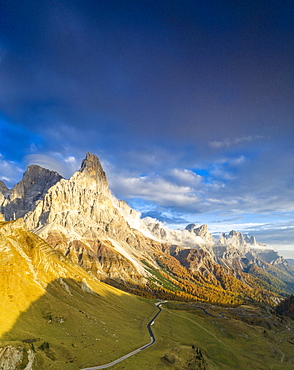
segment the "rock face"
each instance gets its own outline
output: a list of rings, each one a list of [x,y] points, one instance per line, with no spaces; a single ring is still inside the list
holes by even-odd
[[[195,224],[190,224],[186,226],[186,230],[187,230],[192,233],[193,233],[198,236],[199,236],[204,240],[209,242],[213,242],[213,238],[211,234],[210,234],[208,230],[208,226],[205,224],[198,226]]]
[[[197,227],[196,224],[192,224],[188,225],[185,229],[181,229],[173,230],[163,226],[161,223],[157,222],[150,218],[143,219],[145,225],[149,231],[150,235],[155,239],[163,243],[179,245],[188,248],[197,248],[195,249],[203,248],[206,252],[210,253],[210,248],[214,243],[212,235],[208,231],[207,225],[202,225]]]
[[[104,172],[99,160],[97,156],[92,154],[88,152],[85,159],[82,162],[80,170],[73,175],[71,179],[86,189],[90,190],[94,190],[96,193],[100,193],[106,196],[110,197],[110,193],[108,188],[108,184],[105,172]]]
[[[0,209],[1,211],[1,206],[4,202],[6,197],[7,197],[9,193],[9,189],[7,187],[4,183],[4,182],[0,180]]]
[[[243,235],[242,233],[232,230],[227,234],[223,233],[216,244],[214,245],[213,250],[216,259],[219,263],[231,265],[234,259],[239,258],[239,259],[243,258],[243,263],[247,260],[251,262],[258,258],[263,259],[267,263],[273,263],[279,257],[277,253],[272,250],[266,249],[265,245],[261,243],[257,243],[255,237],[247,235]]]
[[[119,207],[115,207],[108,186],[106,176],[97,157],[87,152],[86,158],[82,163],[81,169],[74,174],[69,180],[62,179],[48,190],[43,200],[38,203],[33,211],[26,214],[25,221],[29,228],[35,232],[64,254],[71,260],[89,270],[96,276],[105,281],[111,280],[119,283],[128,282],[132,284],[144,283],[146,274],[142,259],[150,260],[152,264],[152,254],[149,249],[150,240],[145,240],[144,236],[136,230],[131,228],[119,211]]]
[[[3,196],[4,195],[9,192],[9,190],[3,181],[0,180],[0,192]]]
[[[278,253],[273,250],[268,249],[265,244],[256,242],[255,236],[244,235],[239,232],[232,230],[231,232],[222,234],[219,240],[212,248],[212,256],[214,261],[229,268],[245,272],[252,272],[256,273],[256,269],[260,268],[263,272],[267,272],[275,278],[279,278],[291,284],[294,284],[294,271],[284,258],[278,255]],[[263,273],[260,271],[259,275]]]
[[[23,370],[33,370],[34,359],[36,355],[33,350],[18,346],[18,347],[8,346],[0,349],[0,370],[10,370],[19,368],[20,365]]]
[[[2,199],[1,210],[4,216],[7,221],[22,217],[28,212],[34,209],[38,201],[42,200],[50,187],[52,186],[63,178],[56,172],[48,170],[36,165],[30,165],[28,168],[21,181],[9,192],[7,188],[1,191],[1,192],[7,195]],[[2,190],[4,186],[0,184]]]

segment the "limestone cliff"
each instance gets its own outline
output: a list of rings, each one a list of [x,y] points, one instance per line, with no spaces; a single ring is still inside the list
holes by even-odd
[[[48,170],[36,165],[30,165],[24,175],[22,180],[10,191],[2,185],[0,190],[2,194],[6,194],[4,198],[0,199],[1,211],[7,221],[22,217],[28,212],[34,209],[38,201],[42,200],[50,187],[52,186],[63,178],[56,172]]]
[[[213,243],[214,242],[213,238],[211,234],[208,230],[208,226],[205,224],[198,226],[197,225],[193,223],[186,226],[186,230],[187,230],[190,232],[195,234],[195,235],[200,237],[207,242]]]
[[[9,192],[9,190],[3,181],[0,180],[0,192],[3,196],[4,195]]]
[[[4,203],[5,199],[9,193],[9,190],[3,181],[0,180],[0,211],[1,209],[1,205]]]
[[[103,280],[113,280],[119,283],[128,282],[133,284],[144,283],[146,274],[141,259],[149,260],[152,264],[152,253],[149,248],[153,241],[148,240],[138,231],[131,228],[117,208],[113,204],[113,199],[108,188],[106,176],[97,157],[88,152],[80,168],[69,180],[62,179],[48,190],[43,200],[37,204],[36,208],[25,216],[25,221],[28,227],[50,243],[55,248],[61,251],[71,260],[81,265]]]

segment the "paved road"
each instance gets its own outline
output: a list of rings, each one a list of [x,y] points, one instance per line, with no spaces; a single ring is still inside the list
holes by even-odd
[[[107,364],[91,367],[80,369],[81,370],[93,370],[104,369],[112,366],[120,362],[149,347],[154,344],[156,340],[151,328],[155,320],[162,310],[160,306],[161,306],[161,304],[166,302],[158,302],[154,304],[158,307],[158,311],[154,316],[149,322],[147,325],[147,328],[151,339],[149,343],[115,360]]]

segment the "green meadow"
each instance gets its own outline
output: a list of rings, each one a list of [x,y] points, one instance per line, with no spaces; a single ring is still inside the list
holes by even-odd
[[[157,340],[154,346],[114,366],[113,369],[217,369],[231,370],[236,369],[294,369],[294,345],[288,341],[293,336],[294,322],[290,321],[281,323],[279,319],[273,316],[268,318],[248,317],[243,316],[241,319],[235,312],[240,312],[239,308],[229,310],[231,317],[212,317],[200,310],[187,307],[175,303],[163,305],[163,311],[152,327]],[[243,315],[264,316],[263,310],[255,307],[248,307],[243,311]],[[216,316],[221,312],[227,313],[227,309],[210,306],[210,312]],[[201,351],[202,357],[197,356],[197,351]]]
[[[48,286],[46,294],[33,303],[30,308],[21,314],[12,329],[3,336],[0,343],[2,348],[6,345],[21,346],[34,351],[36,355],[35,369],[76,370],[80,368],[106,364],[149,342],[150,338],[146,326],[148,322],[156,312],[155,302],[124,293],[120,294],[114,288],[106,286],[103,295],[81,289],[81,284],[68,278],[66,283],[70,290],[70,295],[55,282]],[[190,304],[174,303],[162,304],[163,309],[152,327],[156,337],[156,344],[113,366],[113,369],[195,369],[294,369],[294,345],[290,343],[293,338],[294,322],[290,320],[286,322],[272,315],[264,317],[266,313],[262,308],[246,306],[234,309],[198,304],[206,309],[206,313]],[[25,369],[26,357],[18,369]]]

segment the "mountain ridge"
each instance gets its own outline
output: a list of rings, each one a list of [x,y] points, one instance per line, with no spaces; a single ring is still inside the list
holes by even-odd
[[[14,187],[9,194],[18,194],[18,198],[9,195],[1,204],[1,209],[6,219],[15,217],[18,205],[23,206],[20,211],[28,228],[40,236],[69,260],[81,266],[101,280],[137,294],[149,296],[195,299],[213,299],[213,290],[216,302],[229,302],[235,304],[245,299],[269,299],[270,284],[261,281],[269,278],[255,269],[251,277],[247,274],[253,271],[252,266],[265,270],[271,275],[276,285],[282,287],[280,293],[285,294],[292,289],[294,281],[294,273],[285,261],[276,255],[270,263],[263,261],[256,251],[258,244],[255,239],[234,231],[228,234],[223,234],[218,242],[214,242],[207,225],[190,224],[183,230],[168,230],[155,220],[142,220],[137,212],[131,209],[125,202],[117,200],[109,190],[106,175],[97,156],[87,152],[80,169],[67,180],[63,178],[55,172],[32,166],[25,174],[23,180]],[[205,289],[209,292],[211,281],[214,285],[212,291],[205,296]],[[237,292],[243,282],[242,294],[238,297]],[[218,289],[228,297],[220,298]],[[273,290],[273,297],[280,292],[278,288]],[[267,290],[263,294],[260,289],[261,285]],[[285,286],[280,277],[287,280]],[[195,289],[200,283],[201,289]],[[17,189],[28,189],[21,192]],[[246,293],[245,285],[249,289]]]

